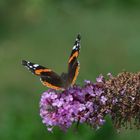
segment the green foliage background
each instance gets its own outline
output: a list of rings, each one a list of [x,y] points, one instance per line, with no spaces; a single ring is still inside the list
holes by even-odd
[[[38,63],[48,67],[52,68],[59,73],[66,71],[68,58],[74,41],[77,34],[80,32],[82,36],[82,46],[81,53],[79,58],[81,65],[80,73],[76,83],[83,84],[84,79],[88,79],[94,81],[97,76],[101,73],[105,75],[109,72],[113,73],[115,75],[125,69],[126,70],[134,72],[140,71],[140,1],[138,0],[70,0],[19,0],[0,0],[0,140],[41,140],[45,139],[50,140],[91,140],[101,140],[105,139],[110,140],[121,140],[125,139],[130,140],[140,140],[140,134],[139,130],[121,130],[120,134],[116,133],[109,119],[108,119],[106,124],[98,131],[93,130],[89,127],[85,125],[80,125],[77,134],[72,128],[65,133],[56,128],[53,134],[47,132],[46,128],[42,123],[39,114],[39,102],[41,93],[48,89],[41,85],[37,77],[34,76],[25,69],[21,64],[21,60],[23,59]]]

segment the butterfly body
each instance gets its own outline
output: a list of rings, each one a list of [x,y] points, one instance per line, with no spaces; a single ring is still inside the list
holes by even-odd
[[[23,60],[22,61],[22,65],[23,65],[29,69],[32,73],[40,77],[40,79],[43,84],[44,85],[50,88],[58,90],[62,90],[65,89],[74,84],[79,72],[80,65],[77,59],[79,55],[80,47],[80,35],[78,35],[75,42],[70,56],[68,62],[68,71],[67,73],[63,73],[60,75],[59,75],[52,70],[43,66],[42,66],[38,64]]]

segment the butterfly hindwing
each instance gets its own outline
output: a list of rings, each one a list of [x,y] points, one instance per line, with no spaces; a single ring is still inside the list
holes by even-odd
[[[64,89],[64,84],[63,80],[59,75],[52,71],[50,72],[42,72],[40,78],[40,79],[43,84],[44,85],[50,88],[56,89],[57,90]]]

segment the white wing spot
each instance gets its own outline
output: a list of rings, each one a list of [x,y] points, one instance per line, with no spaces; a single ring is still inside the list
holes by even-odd
[[[76,49],[76,45],[74,45],[73,50],[75,50]]]
[[[33,65],[35,68],[39,66],[38,64],[35,64]]]
[[[79,41],[78,37],[77,39],[76,37],[76,41]]]

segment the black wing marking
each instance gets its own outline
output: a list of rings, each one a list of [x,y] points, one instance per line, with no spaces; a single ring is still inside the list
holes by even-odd
[[[32,72],[32,73],[36,75],[40,75],[39,70],[41,70],[48,69],[38,64],[34,63],[24,60],[22,60],[22,65],[26,67],[27,69],[28,67],[28,70]]]

